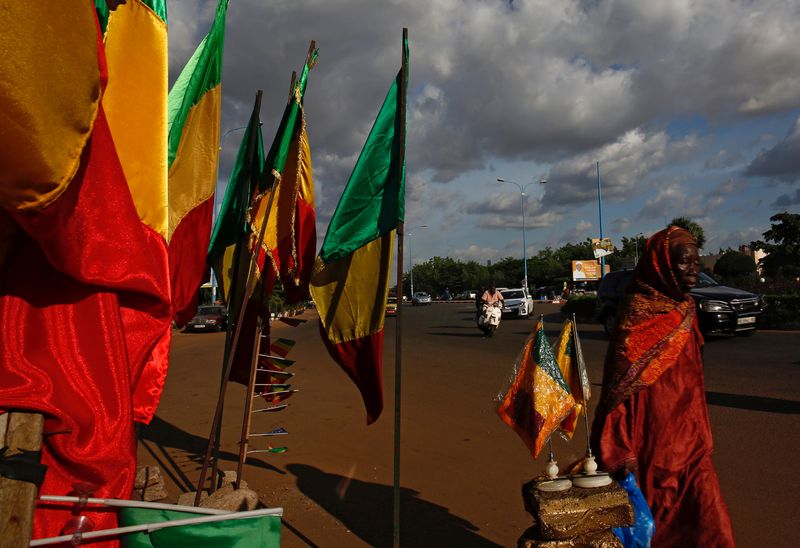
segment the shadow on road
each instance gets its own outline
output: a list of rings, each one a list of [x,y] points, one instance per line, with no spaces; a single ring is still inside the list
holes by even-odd
[[[156,416],[149,425],[140,427],[138,431],[138,439],[166,474],[180,487],[187,491],[193,491],[196,487],[184,473],[188,463],[192,467],[192,471],[199,471],[204,459],[208,441],[207,438],[191,434]],[[260,460],[253,458],[248,458],[246,464],[262,468],[281,474],[285,472]],[[219,455],[220,461],[238,462],[238,454],[226,451],[220,451]],[[167,448],[176,449],[183,453],[182,458],[183,463],[178,462]]]
[[[380,547],[391,546],[393,538],[393,519],[392,515],[393,487],[367,482],[325,472],[315,467],[302,464],[291,464],[286,467],[288,471],[296,476],[298,489],[346,526],[350,531],[371,546]],[[419,499],[418,492],[403,487],[400,494],[401,522],[401,541],[403,546],[450,546],[484,548],[500,546],[476,534],[478,528],[469,522],[450,513],[447,508]]]
[[[800,402],[796,401],[777,398],[744,395],[714,392],[706,391],[706,399],[708,404],[712,405],[757,411],[786,414],[800,414]]]

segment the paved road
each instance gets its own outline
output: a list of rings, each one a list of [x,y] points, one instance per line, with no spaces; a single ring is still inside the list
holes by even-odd
[[[402,470],[402,537],[404,546],[511,546],[532,521],[522,508],[520,485],[542,472],[544,456],[534,462],[517,436],[495,416],[492,400],[505,384],[515,355],[534,326],[534,319],[504,321],[494,339],[484,339],[474,325],[474,308],[469,304],[449,304],[404,308]],[[287,411],[260,418],[256,429],[283,426],[291,433],[277,441],[289,446],[289,453],[250,460],[244,477],[269,505],[285,507],[284,546],[385,546],[391,543],[392,464],[395,319],[387,319],[384,375],[386,408],[379,422],[367,428],[362,403],[353,385],[329,359],[319,339],[315,315],[309,311],[307,323],[294,329],[281,324],[273,334],[298,340],[293,352],[296,393]],[[800,334],[796,332],[759,332],[750,338],[713,337],[706,344],[706,385],[716,445],[715,459],[740,546],[797,546],[795,520],[800,482],[793,466],[800,444]],[[223,335],[176,333],[172,350],[172,366],[157,420],[141,432],[140,460],[160,464],[168,476],[172,498],[197,480],[197,462],[213,411]],[[234,462],[242,414],[243,388],[235,385],[228,395],[222,457]],[[579,325],[591,381],[598,385],[607,341],[598,323]],[[558,439],[553,443],[557,459],[564,464],[581,456],[586,449],[582,427],[571,443]],[[537,305],[551,340],[555,340],[561,324],[558,305]]]

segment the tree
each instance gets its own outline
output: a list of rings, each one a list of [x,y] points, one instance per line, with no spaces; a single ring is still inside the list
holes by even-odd
[[[768,254],[759,262],[766,277],[780,277],[791,278],[800,276],[800,214],[792,214],[785,212],[769,217],[772,224],[771,228],[763,234],[765,241],[758,240],[751,243],[751,248],[762,250]]]
[[[668,227],[674,225],[685,229],[690,232],[697,242],[698,249],[703,249],[706,239],[704,233],[704,229],[697,223],[685,217],[676,217],[666,226]]]
[[[756,272],[756,265],[753,257],[737,251],[729,249],[721,255],[715,264],[713,272],[724,280],[735,279],[745,276],[749,276]]]

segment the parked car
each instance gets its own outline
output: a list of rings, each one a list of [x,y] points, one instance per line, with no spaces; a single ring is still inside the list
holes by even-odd
[[[396,297],[388,297],[385,312],[385,316],[397,316],[397,307],[398,305]]]
[[[468,289],[461,293],[459,297],[463,300],[473,300],[475,299],[477,294],[477,290],[472,289]]]
[[[200,306],[197,313],[186,325],[186,331],[221,331],[227,329],[228,315],[227,311],[224,306],[216,305],[210,305],[208,306]]]
[[[746,291],[725,286],[720,284],[707,274],[700,272],[696,286],[690,292],[696,303],[699,327],[704,334],[715,333],[734,333],[739,336],[755,332],[757,319],[766,304],[763,297]],[[610,334],[616,322],[617,308],[633,275],[633,270],[621,270],[607,274],[600,283],[597,293],[597,318],[603,325],[606,332]]]
[[[431,297],[428,293],[422,292],[415,292],[412,297],[412,306],[423,305],[431,305],[432,301]]]
[[[517,288],[515,289],[503,289],[500,291],[504,300],[503,315],[513,315],[517,317],[526,317],[533,313],[533,299],[526,288]]]

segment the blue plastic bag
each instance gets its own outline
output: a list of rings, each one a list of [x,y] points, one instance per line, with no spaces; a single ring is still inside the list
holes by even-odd
[[[635,522],[632,526],[626,527],[620,527],[612,529],[615,534],[621,541],[625,548],[650,548],[655,531],[655,526],[653,516],[645,498],[637,483],[634,474],[629,472],[627,476],[620,482],[621,487],[627,492],[634,511]]]

